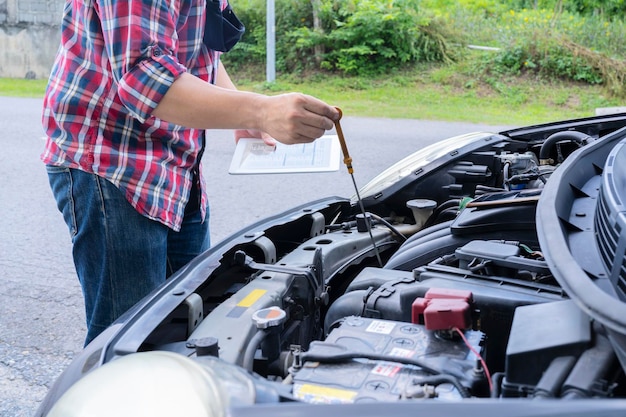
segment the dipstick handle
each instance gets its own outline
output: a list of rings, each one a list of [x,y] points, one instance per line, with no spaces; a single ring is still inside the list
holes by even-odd
[[[335,107],[339,114],[339,118],[334,122],[336,131],[344,157],[344,162],[350,174],[353,174],[352,159],[349,154],[347,146],[342,129],[340,124],[340,120],[343,114],[341,109],[339,107]]]

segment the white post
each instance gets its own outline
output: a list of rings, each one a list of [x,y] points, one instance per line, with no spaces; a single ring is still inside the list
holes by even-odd
[[[15,24],[19,23],[18,9],[18,5],[19,1],[17,0],[9,0],[5,3],[6,5],[6,10],[7,14],[6,18],[6,22],[10,24]],[[27,7],[29,6],[27,5],[22,5]]]
[[[275,0],[267,0],[266,23],[266,76],[267,82],[274,82],[276,77],[275,62]]]

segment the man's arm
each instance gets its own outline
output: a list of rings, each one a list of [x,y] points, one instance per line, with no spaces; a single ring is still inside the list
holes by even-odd
[[[166,121],[191,128],[204,129],[251,129],[267,133],[277,140],[284,143],[295,143],[310,142],[334,127],[334,121],[339,115],[335,108],[313,97],[304,94],[292,93],[270,96],[236,90],[224,68],[221,64],[218,70],[217,85],[209,84],[190,74],[186,73],[177,78],[152,114]]]
[[[216,85],[228,89],[237,90],[237,88],[231,79],[221,60],[220,60],[218,64],[218,68],[216,78]]]
[[[275,139],[265,132],[253,129],[234,129],[234,138],[236,142],[243,138],[259,138],[264,140],[267,145],[274,146],[276,143]],[[237,88],[231,79],[222,62],[220,61],[219,63],[216,81],[216,85],[229,89],[236,90]]]

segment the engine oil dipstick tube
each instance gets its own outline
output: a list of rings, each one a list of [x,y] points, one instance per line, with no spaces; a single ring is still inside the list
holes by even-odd
[[[343,115],[342,111],[339,107],[335,107],[339,113],[338,119],[334,122],[336,131],[340,144],[344,158],[343,161],[347,168],[349,174],[350,174],[357,198],[358,203],[366,225],[379,266],[383,266],[378,248],[373,236],[372,231],[371,220],[365,210],[354,175],[354,170],[352,164],[352,159],[349,154],[343,131],[341,127],[340,121]]]

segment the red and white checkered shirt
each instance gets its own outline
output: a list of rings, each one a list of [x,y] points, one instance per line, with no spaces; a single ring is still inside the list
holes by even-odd
[[[44,100],[43,125],[48,139],[41,159],[47,164],[80,169],[106,178],[122,190],[131,204],[142,214],[179,231],[191,188],[194,168],[199,166],[205,131],[184,128],[156,118],[150,115],[176,78],[186,71],[212,83],[220,53],[207,50],[202,41],[205,7],[205,0],[67,0],[62,23],[62,41],[52,71]],[[201,208],[204,216],[206,209],[206,194],[202,192]]]

